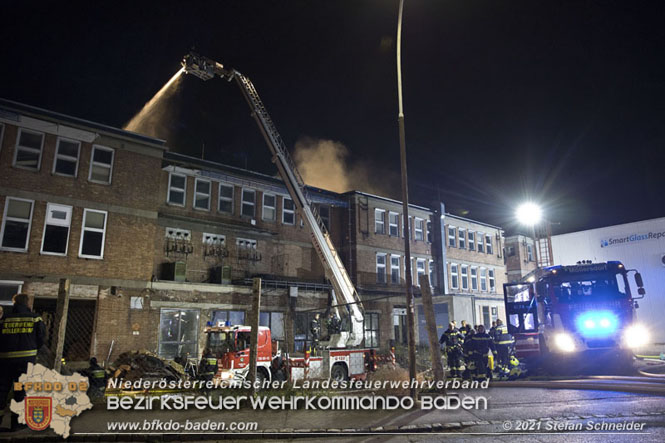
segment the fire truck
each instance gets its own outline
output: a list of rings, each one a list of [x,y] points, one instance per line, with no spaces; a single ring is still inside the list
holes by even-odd
[[[274,162],[299,213],[310,230],[312,243],[322,263],[326,277],[331,283],[337,304],[329,308],[340,318],[349,318],[349,331],[344,330],[329,337],[327,341],[320,344],[327,349],[322,356],[312,357],[312,361],[307,361],[307,354],[300,359],[288,358],[285,366],[293,368],[313,369],[316,374],[324,378],[346,379],[364,376],[366,355],[373,355],[373,351],[358,348],[364,338],[363,311],[362,304],[325,227],[311,202],[304,182],[296,168],[281,137],[250,79],[234,69],[227,69],[220,63],[190,51],[182,60],[183,71],[206,81],[216,77],[237,83],[270,150]],[[226,379],[230,374],[237,378],[246,378],[249,366],[249,336],[252,328],[243,325],[229,326],[212,325],[206,329],[209,346],[217,352],[220,371]],[[284,361],[272,341],[269,328],[259,328],[257,378],[272,379],[278,372],[268,369],[277,361]]]
[[[650,342],[648,329],[637,321],[636,310],[639,306],[636,300],[644,297],[645,293],[641,276],[637,270],[628,270],[618,261],[599,263],[585,261],[569,266],[553,266],[540,269],[520,283],[503,284],[508,329],[515,339],[515,352],[517,357],[535,364],[553,365],[558,364],[573,357],[609,355],[624,362],[632,359],[632,351]],[[634,295],[628,276],[633,272],[637,291]]]

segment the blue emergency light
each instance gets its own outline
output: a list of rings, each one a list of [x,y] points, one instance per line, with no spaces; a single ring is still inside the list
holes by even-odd
[[[583,335],[589,337],[599,337],[611,335],[617,331],[619,324],[617,316],[613,313],[609,311],[590,311],[579,315],[576,320],[577,330]]]

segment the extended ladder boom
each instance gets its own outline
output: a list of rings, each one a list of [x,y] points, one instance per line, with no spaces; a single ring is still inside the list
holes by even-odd
[[[338,303],[348,306],[351,321],[351,333],[347,338],[343,336],[331,341],[331,346],[358,346],[364,337],[362,304],[356,290],[349,277],[325,227],[311,203],[303,180],[291,159],[284,143],[251,81],[238,71],[225,69],[222,64],[194,53],[190,53],[184,57],[182,64],[186,73],[195,75],[203,80],[208,80],[216,76],[230,81],[235,80],[241,90],[264,137],[273,156],[273,161],[276,165],[292,199],[311,231],[312,242],[324,268],[327,277],[332,283]]]

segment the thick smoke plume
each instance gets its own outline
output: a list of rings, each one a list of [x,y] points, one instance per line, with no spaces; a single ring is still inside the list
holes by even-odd
[[[294,161],[306,184],[316,187],[340,193],[352,190],[356,190],[379,195],[390,196],[392,187],[386,184],[387,178],[382,171],[374,171],[368,165],[361,162],[349,162],[349,151],[342,143],[330,140],[324,140],[308,138],[304,138],[296,141],[294,153]],[[372,179],[383,175],[383,179]],[[377,185],[377,181],[385,183]]]
[[[179,89],[183,75],[181,75],[184,71],[180,69],[153,97],[150,101],[146,103],[139,113],[138,113],[125,125],[123,129],[163,139],[168,139],[170,134],[170,122],[173,117],[172,113],[173,107],[169,105],[169,101]]]

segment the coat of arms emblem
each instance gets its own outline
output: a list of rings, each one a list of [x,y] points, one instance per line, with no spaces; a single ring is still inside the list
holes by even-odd
[[[25,397],[25,417],[26,423],[31,430],[40,431],[48,428],[52,417],[52,397]]]

